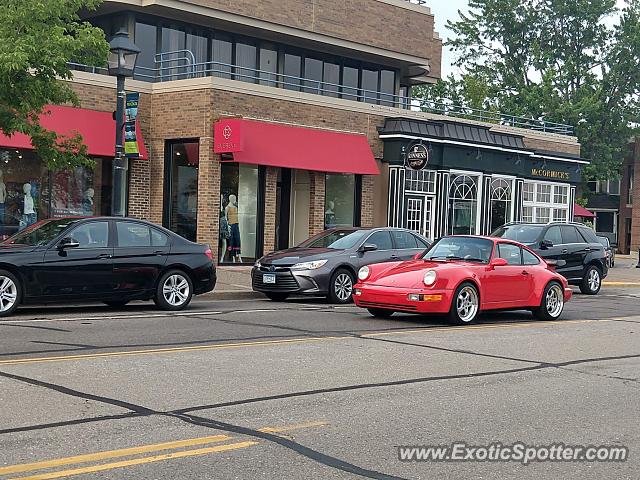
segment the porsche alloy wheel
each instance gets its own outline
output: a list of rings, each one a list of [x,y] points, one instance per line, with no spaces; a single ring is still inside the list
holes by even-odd
[[[476,318],[479,311],[479,295],[475,286],[470,283],[464,283],[456,289],[449,316],[453,324],[464,325],[472,323]]]
[[[540,307],[535,309],[533,312],[535,316],[542,320],[557,320],[561,315],[564,308],[564,294],[562,286],[556,282],[552,282],[545,288]]]

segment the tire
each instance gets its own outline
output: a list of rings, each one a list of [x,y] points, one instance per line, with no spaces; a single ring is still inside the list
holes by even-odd
[[[545,287],[540,306],[531,312],[540,320],[557,320],[562,314],[564,307],[564,293],[562,285],[555,281],[550,283]]]
[[[353,286],[355,283],[355,279],[352,273],[345,269],[342,268],[335,271],[330,278],[328,299],[331,303],[340,304],[346,304],[352,301]]]
[[[22,285],[15,275],[8,271],[4,270],[0,270],[0,317],[5,317],[11,315],[18,307],[23,295]]]
[[[161,276],[156,289],[156,293],[153,300],[159,309],[171,311],[176,311],[185,309],[191,301],[193,294],[193,287],[191,279],[184,271],[175,269],[168,271]]]
[[[371,315],[376,318],[387,319],[391,317],[394,313],[394,311],[385,309],[375,308],[369,308],[367,309],[370,314]]]
[[[281,302],[286,300],[289,296],[289,294],[283,293],[270,292],[264,294],[271,300],[277,302]]]
[[[478,291],[474,284],[467,282],[463,282],[456,290],[452,302],[448,318],[450,322],[455,325],[468,325],[474,323],[480,310],[480,299]]]
[[[103,303],[110,307],[115,308],[120,308],[125,306],[130,302],[128,301],[104,301]]]
[[[579,286],[580,290],[583,294],[590,295],[596,295],[600,291],[602,282],[602,271],[597,267],[592,265],[587,268],[584,276],[582,281]]]

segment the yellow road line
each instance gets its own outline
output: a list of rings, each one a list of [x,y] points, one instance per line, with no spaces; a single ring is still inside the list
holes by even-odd
[[[269,433],[279,433],[292,431],[307,428],[325,426],[329,424],[326,422],[315,421],[317,422],[310,422],[301,424],[284,426],[280,427],[266,427],[259,429],[260,432]]]
[[[614,286],[640,286],[640,282],[627,282],[607,281],[603,281],[602,283],[603,285]]]
[[[16,478],[13,480],[45,480],[54,479],[83,474],[91,473],[133,466],[168,460],[228,451],[249,447],[257,444],[259,442],[248,441],[192,450],[187,450],[140,458],[122,461],[96,465],[41,474],[25,477]]]
[[[232,438],[226,435],[211,436],[142,446],[109,451],[106,451],[51,460],[5,467],[0,468],[0,475],[4,475],[31,471],[57,467],[65,465],[83,463],[135,455],[152,452],[193,446],[225,441]]]
[[[341,336],[310,337],[291,339],[245,342],[210,345],[139,350],[109,352],[103,353],[46,357],[35,357],[0,361],[0,366],[55,362],[113,357],[135,356],[174,353],[202,351],[231,349],[248,347],[296,344],[303,344],[317,342],[354,339],[355,337],[348,335]],[[410,330],[395,330],[369,333],[360,335],[364,337],[369,337],[415,333],[443,332],[455,332],[463,330],[474,330],[498,328],[518,328],[533,327],[543,325],[560,325],[609,321],[609,319],[601,320],[574,320],[540,321],[521,323],[509,323],[465,326],[459,327],[432,327]]]

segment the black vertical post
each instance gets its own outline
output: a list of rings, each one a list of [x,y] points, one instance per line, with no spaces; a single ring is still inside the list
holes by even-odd
[[[125,76],[117,75],[117,96],[116,119],[115,156],[113,164],[113,171],[112,180],[113,184],[112,203],[112,215],[122,217],[126,216],[127,204],[127,182],[128,160],[125,156],[123,139],[124,135],[124,105],[126,93],[125,90]]]
[[[640,268],[640,249],[639,247],[639,251],[638,253],[639,257],[638,264],[637,263],[636,268]]]

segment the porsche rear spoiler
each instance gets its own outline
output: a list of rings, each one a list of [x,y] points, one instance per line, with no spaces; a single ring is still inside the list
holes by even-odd
[[[549,267],[555,268],[558,267],[562,267],[566,265],[566,261],[565,260],[557,259],[559,260],[550,259],[549,260],[545,260],[545,261]]]

